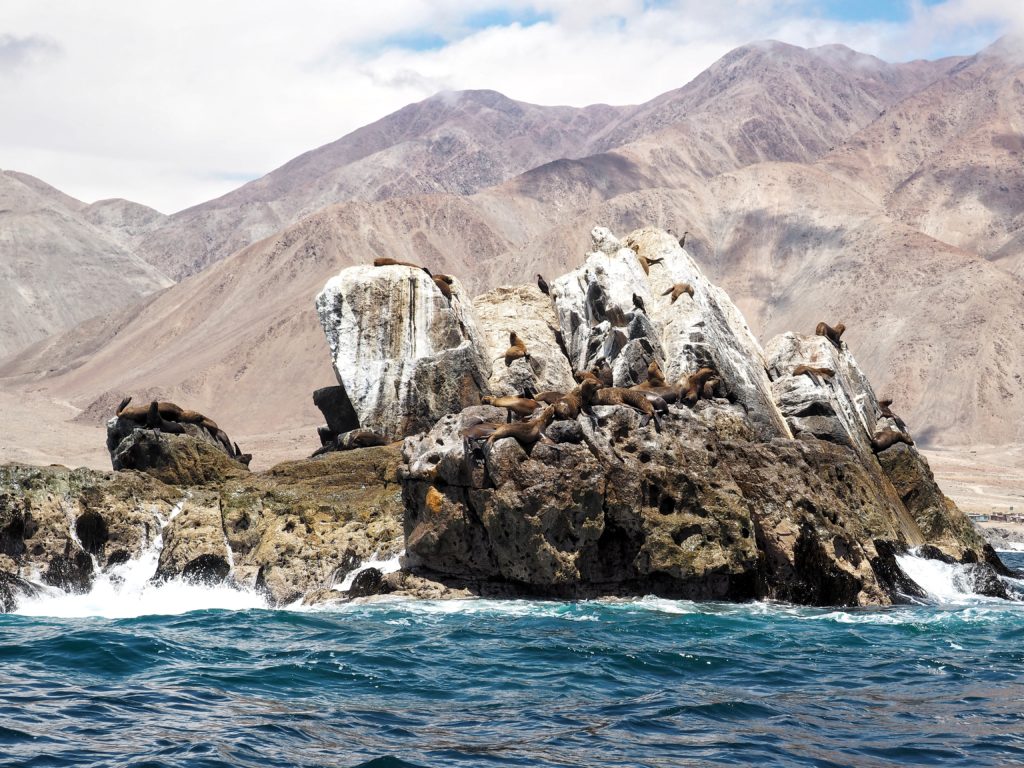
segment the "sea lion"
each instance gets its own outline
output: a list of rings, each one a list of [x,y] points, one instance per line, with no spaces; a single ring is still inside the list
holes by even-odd
[[[168,421],[196,424],[214,432],[220,429],[216,423],[204,415],[195,411],[184,409],[172,402],[166,401],[156,401],[160,417]],[[146,424],[152,406],[145,407],[141,406],[128,407],[133,397],[129,396],[123,399],[117,409],[115,416],[141,424]]]
[[[452,276],[440,274],[431,276],[433,281],[449,304],[451,303],[452,295],[452,291],[451,287],[454,281]]]
[[[543,403],[547,405],[553,405],[565,396],[566,393],[552,390],[550,391],[544,391],[537,393],[533,393],[532,399],[539,403]]]
[[[385,446],[390,442],[386,436],[370,430],[362,429],[355,429],[337,436],[335,440],[324,445],[311,455],[315,457],[329,452],[346,451],[375,446]]]
[[[649,273],[651,264],[661,264],[664,258],[658,259],[647,257],[640,253],[639,249],[639,245],[634,243],[629,246],[634,253],[641,267],[647,276]]]
[[[540,291],[545,295],[550,295],[549,286],[548,284],[541,274],[538,273],[536,276],[537,280],[537,284]]]
[[[492,422],[480,422],[469,426],[462,430],[460,434],[465,440],[474,440],[485,439],[491,436],[497,428],[502,425]]]
[[[390,266],[404,266],[423,271],[428,275],[432,277],[431,271],[427,268],[417,264],[409,262],[397,260],[386,257],[374,258],[373,265],[375,267]]]
[[[160,414],[159,405],[158,401],[153,400],[150,405],[145,424],[147,428],[170,434],[185,434],[186,431],[182,425],[176,422],[164,419]]]
[[[899,416],[892,412],[890,407],[893,401],[891,398],[887,398],[878,400],[878,403],[882,417],[893,419],[900,430],[906,430],[906,424]]]
[[[601,357],[596,360],[592,371],[598,380],[606,387],[613,386],[613,370],[605,357]]]
[[[656,359],[652,359],[647,370],[647,383],[654,387],[664,387],[667,383],[665,377],[660,365]]]
[[[591,405],[621,405],[633,408],[644,414],[639,426],[644,426],[652,420],[654,421],[655,429],[660,432],[661,425],[655,407],[643,392],[629,389],[614,387],[606,387],[593,391]]]
[[[502,358],[496,359],[504,359],[506,367],[510,366],[513,361],[520,359],[530,360],[525,343],[518,337],[515,331],[510,331],[510,346],[505,352]]]
[[[879,453],[900,442],[913,446],[914,442],[909,436],[904,433],[889,429],[884,429],[873,437],[871,441],[871,446],[874,453]]]
[[[605,387],[598,379],[588,372],[587,376],[581,381],[580,385],[564,396],[555,405],[555,415],[558,420],[572,420],[576,418],[585,411],[596,427],[597,418],[592,409],[598,391]]]
[[[830,379],[836,374],[833,369],[822,367],[815,367],[803,364],[795,367],[792,373],[794,377],[802,375],[806,375],[811,379],[815,386],[820,386],[822,379]]]
[[[709,400],[714,399],[716,390],[721,383],[721,378],[714,376],[707,379],[702,388],[701,393],[703,398]]]
[[[632,298],[633,304],[636,309],[642,312],[646,315],[647,313],[645,305],[642,298],[637,294],[633,292]]]
[[[537,416],[529,420],[499,425],[487,439],[487,444],[492,445],[497,440],[507,437],[513,437],[522,445],[532,444],[541,439],[544,429],[550,424],[554,417],[554,406],[549,406]]]
[[[694,294],[694,288],[688,283],[683,282],[675,284],[668,290],[663,293],[662,296],[671,295],[670,304],[674,303],[682,294],[686,293],[692,298]]]
[[[508,417],[508,421],[510,421],[513,413],[522,418],[528,417],[534,413],[540,404],[534,399],[511,396],[484,396],[480,401],[485,405],[491,405],[495,407],[507,409]]]
[[[819,322],[816,327],[815,334],[826,337],[838,350],[842,348],[841,336],[846,329],[844,324],[840,322],[834,327],[829,326],[826,322]]]
[[[652,359],[647,370],[647,380],[639,384],[630,387],[630,389],[648,392],[646,391],[660,390],[667,387],[667,383],[660,365],[656,359]]]
[[[704,394],[704,387],[709,379],[718,375],[714,369],[709,367],[702,367],[696,372],[688,376],[681,385],[681,399],[689,405],[695,404]]]

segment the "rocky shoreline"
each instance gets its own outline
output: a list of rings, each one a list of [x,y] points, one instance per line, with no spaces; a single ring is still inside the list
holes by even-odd
[[[263,590],[273,605],[395,594],[415,597],[506,596],[581,598],[651,594],[701,600],[778,599],[806,605],[888,605],[923,593],[899,568],[895,557],[913,547],[929,557],[969,564],[982,591],[1006,597],[997,575],[1008,573],[994,551],[939,488],[903,424],[877,397],[846,344],[820,335],[784,334],[761,349],[726,293],[709,282],[673,237],[657,229],[640,229],[621,241],[598,227],[592,252],[577,270],[551,281],[550,296],[531,286],[497,289],[471,302],[456,279],[400,264],[348,268],[329,282],[316,301],[339,383],[315,395],[325,417],[323,454],[252,474],[242,451],[200,413],[188,425],[154,412],[145,423],[114,417],[107,427],[114,472],[16,465],[0,466],[0,611],[45,588],[87,592],[96,576],[160,543],[155,581],[180,578]],[[511,417],[482,398],[506,395],[534,403],[536,410],[518,438],[495,431]],[[641,403],[624,394],[603,405],[572,378],[577,370],[606,374],[611,393],[649,391]],[[572,413],[521,396],[546,391],[588,394]],[[344,594],[337,588],[360,563],[404,553],[396,573],[364,569]],[[529,353],[502,356],[509,333],[516,333]],[[684,384],[698,371],[711,371],[683,398]]]

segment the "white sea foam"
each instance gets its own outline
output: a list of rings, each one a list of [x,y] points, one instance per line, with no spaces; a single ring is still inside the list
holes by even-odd
[[[176,579],[160,583],[153,582],[163,544],[163,528],[182,511],[187,496],[173,507],[167,520],[154,511],[158,532],[153,541],[136,558],[96,573],[91,590],[86,594],[70,594],[56,588],[47,588],[35,597],[21,599],[15,613],[25,616],[75,618],[84,617],[129,618],[148,615],[177,615],[191,611],[212,609],[241,610],[267,607],[266,599],[262,594],[249,590],[241,590],[225,585],[210,586]]]
[[[351,587],[355,579],[358,574],[371,568],[375,568],[384,574],[392,573],[397,571],[401,568],[400,560],[404,553],[404,551],[384,559],[380,558],[379,553],[375,553],[367,560],[351,571],[347,573],[343,581],[339,584],[332,587],[333,590],[341,592],[347,592]]]

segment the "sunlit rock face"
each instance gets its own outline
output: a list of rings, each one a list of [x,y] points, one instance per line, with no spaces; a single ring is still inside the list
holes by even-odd
[[[445,413],[478,403],[489,376],[489,361],[485,360],[484,345],[472,314],[472,308],[457,280],[453,281],[450,300],[444,296],[429,275],[422,270],[404,266],[354,266],[331,278],[315,301],[327,340],[335,372],[359,419],[360,426],[394,438],[428,428]]]
[[[594,249],[580,267],[552,282],[552,294],[571,362],[576,369],[591,367],[602,357],[611,365],[616,386],[630,386],[645,381],[647,365],[656,358],[671,384],[707,365],[715,369],[721,377],[723,393],[743,405],[762,439],[792,436],[784,418],[774,402],[763,352],[736,306],[724,291],[711,283],[671,234],[651,228],[634,231],[621,243],[607,230],[598,226],[592,233]],[[693,290],[672,300],[671,289],[684,282]]]

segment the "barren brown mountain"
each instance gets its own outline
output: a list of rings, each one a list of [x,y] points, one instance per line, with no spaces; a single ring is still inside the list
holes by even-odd
[[[78,201],[26,174],[0,170],[0,358],[8,356],[36,341],[74,326],[91,317],[120,310],[150,293],[170,285],[171,281],[149,264],[131,253],[103,223],[94,224],[99,208]]]
[[[688,159],[694,171],[705,177],[761,160],[812,161],[872,119],[884,108],[932,81],[959,60],[892,65],[837,45],[808,50],[776,42],[763,42],[737,48],[688,85],[638,106],[545,107],[514,101],[492,90],[442,93],[406,107],[335,142],[303,154],[265,176],[219,198],[178,213],[138,246],[140,255],[175,278],[187,276],[249,244],[270,235],[325,206],[350,200],[376,201],[432,193],[471,194],[546,163],[597,154],[674,125],[678,134],[669,145],[694,151]]]
[[[786,329],[810,331],[818,320],[845,321],[846,339],[878,388],[896,396],[896,408],[926,443],[1024,442],[1024,283],[1004,266],[1021,257],[1019,222],[1024,202],[996,194],[1003,177],[986,177],[984,167],[1010,167],[1014,142],[975,144],[955,165],[980,185],[971,202],[995,228],[998,255],[924,225],[893,202],[917,170],[904,154],[867,151],[893,114],[905,114],[906,130],[928,134],[932,113],[914,106],[919,100],[954,105],[973,96],[962,82],[965,72],[1002,84],[999,109],[980,113],[972,101],[971,135],[1005,134],[997,124],[1024,109],[1024,94],[1014,90],[1017,63],[1001,43],[973,58],[891,65],[837,46],[806,50],[769,42],[744,47],[728,55],[687,86],[639,107],[541,108],[518,104],[486,91],[434,97],[305,156],[232,194],[177,215],[145,238],[146,253],[163,241],[165,263],[185,272],[194,238],[211,238],[195,264],[217,262],[128,312],[86,324],[0,364],[7,388],[25,388],[72,401],[98,422],[124,393],[170,396],[211,414],[234,436],[307,428],[312,449],[319,417],[310,400],[311,389],[333,383],[326,347],[311,303],[314,295],[338,268],[382,255],[419,262],[460,276],[475,293],[501,283],[529,281],[536,271],[552,276],[579,262],[596,222],[621,233],[648,224],[688,233],[686,247],[737,301],[762,340]],[[935,175],[914,194],[935,190],[934,216],[962,200]],[[518,154],[502,146],[502,130],[522,133]],[[937,142],[917,163],[948,162]],[[226,251],[268,229],[277,233],[228,255]],[[452,145],[440,140],[449,133],[462,137]]]

